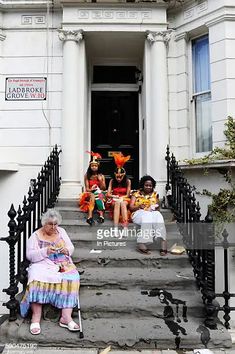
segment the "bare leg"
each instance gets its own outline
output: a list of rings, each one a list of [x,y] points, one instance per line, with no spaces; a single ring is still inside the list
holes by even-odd
[[[99,212],[100,216],[102,216],[103,218],[104,214],[104,210],[100,210]]]
[[[114,225],[117,226],[118,226],[119,222],[120,214],[120,206],[121,206],[120,202],[116,201],[114,205],[114,215],[113,217],[114,221]]]
[[[88,213],[88,219],[91,218],[92,218],[94,209],[95,201],[95,197],[93,193],[90,193],[90,199]]]
[[[127,204],[128,203],[124,201],[122,202],[121,203],[121,211],[122,219],[124,224],[127,224],[128,220]]]
[[[67,324],[73,320],[72,317],[72,310],[74,309],[70,308],[63,308],[62,311],[60,321],[60,323]],[[73,327],[75,328],[79,328],[79,325],[76,324],[77,325]]]
[[[166,240],[162,240],[161,243],[161,248],[165,250],[167,249],[167,244]]]
[[[36,303],[31,303],[32,315],[31,323],[40,323],[41,319],[42,311],[42,304]],[[36,328],[31,330],[33,331],[31,332],[35,333],[39,330]]]
[[[161,243],[161,249],[160,254],[162,255],[166,255],[167,253],[167,244],[166,240],[163,240],[162,238]]]

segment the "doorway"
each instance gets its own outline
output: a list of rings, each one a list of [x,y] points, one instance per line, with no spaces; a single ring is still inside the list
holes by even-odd
[[[131,155],[131,159],[124,165],[127,172],[127,176],[132,180],[132,189],[138,188],[139,174],[139,123],[138,100],[138,92],[114,91],[92,91],[91,109],[91,147],[92,151],[99,152],[102,157],[102,170],[108,182],[112,176],[115,168],[115,166],[112,156],[113,152],[122,152],[124,156]]]

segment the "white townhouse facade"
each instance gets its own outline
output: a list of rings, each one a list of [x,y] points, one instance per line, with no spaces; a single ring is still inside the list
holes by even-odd
[[[227,116],[235,116],[235,0],[156,0],[150,1],[111,0],[0,0],[0,223],[0,235],[5,236],[7,232],[7,213],[12,202],[17,207],[28,189],[30,179],[35,178],[55,143],[62,149],[61,160],[61,173],[62,181],[60,198],[75,198],[82,190],[84,174],[90,157],[84,152],[91,150],[101,152],[106,176],[112,172],[112,151],[119,151],[132,156],[131,162],[126,166],[135,186],[141,175],[148,173],[156,179],[160,196],[164,195],[166,180],[165,155],[167,143],[179,160],[202,156],[217,146],[223,146],[225,142],[224,126]],[[7,266],[6,245],[1,244],[1,260]],[[7,286],[7,272],[1,272],[1,284]],[[0,300],[4,301],[4,294],[0,294]]]

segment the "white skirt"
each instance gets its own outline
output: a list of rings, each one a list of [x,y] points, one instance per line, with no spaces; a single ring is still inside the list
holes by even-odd
[[[142,209],[133,213],[132,218],[133,222],[136,224],[140,225],[140,230],[138,230],[137,235],[137,243],[153,243],[154,239],[158,238],[158,237],[164,240],[166,240],[166,230],[164,220],[162,214],[158,211],[146,211]]]

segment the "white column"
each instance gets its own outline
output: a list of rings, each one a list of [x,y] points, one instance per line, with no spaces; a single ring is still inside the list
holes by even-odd
[[[59,30],[59,37],[63,42],[63,102],[62,125],[62,134],[61,138],[62,152],[62,162],[61,171],[62,183],[59,197],[64,199],[69,198],[77,198],[83,183],[83,167],[84,145],[84,81],[84,68],[85,52],[83,40],[83,35],[81,30],[77,31],[73,31]]]
[[[147,173],[151,175],[157,182],[157,188],[162,198],[163,197],[166,180],[166,166],[165,161],[166,147],[169,141],[168,107],[168,88],[167,63],[166,46],[170,38],[170,31],[162,31],[158,32],[148,32],[147,35],[146,51],[148,47],[149,54],[149,58],[148,62],[150,75],[149,76],[149,95],[147,98],[148,113],[147,122],[148,159]]]

